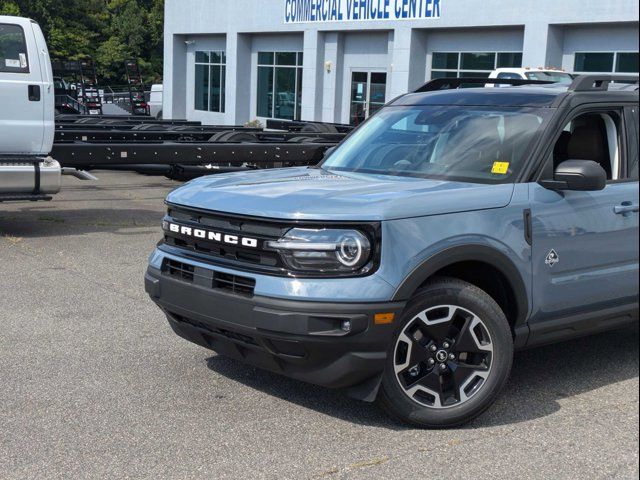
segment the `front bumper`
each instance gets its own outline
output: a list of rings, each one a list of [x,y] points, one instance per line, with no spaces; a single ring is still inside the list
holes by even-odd
[[[397,320],[406,303],[334,303],[287,300],[256,296],[251,297],[216,290],[172,277],[151,266],[145,276],[145,289],[154,302],[164,311],[173,330],[181,337],[222,354],[289,377],[330,388],[352,388],[350,393],[357,398],[370,399],[377,387],[377,381],[383,369],[394,325],[374,325],[375,313],[394,313]],[[351,328],[347,333],[342,327],[347,320]]]

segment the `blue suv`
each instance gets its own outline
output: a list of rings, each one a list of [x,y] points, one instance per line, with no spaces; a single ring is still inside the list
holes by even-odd
[[[345,389],[354,398],[377,402],[396,419],[420,427],[451,427],[471,420],[490,406],[508,380],[515,350],[638,322],[638,86],[611,82],[625,79],[606,76],[580,76],[569,86],[533,84],[538,82],[495,80],[501,88],[463,88],[486,80],[439,79],[393,101],[352,133],[317,166],[218,175],[200,178],[168,194],[163,239],[151,255],[146,278],[146,291],[165,313],[173,330],[187,340],[250,364],[314,384]]]

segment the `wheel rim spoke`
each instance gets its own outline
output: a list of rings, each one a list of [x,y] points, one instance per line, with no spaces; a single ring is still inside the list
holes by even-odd
[[[426,375],[416,384],[406,390],[407,395],[414,399],[418,395],[423,395],[429,400],[424,400],[431,406],[437,408],[441,408],[443,403],[442,400],[442,389],[439,377],[433,370]]]
[[[421,327],[425,329],[431,339],[441,343],[445,339],[450,337],[452,327],[451,322],[457,311],[457,307],[448,306],[444,306],[433,309],[430,309],[421,313],[415,317],[414,321],[418,320]]]
[[[486,379],[486,375],[489,370],[485,368],[479,369],[478,366],[459,363],[451,367],[451,377],[453,386],[455,390],[455,394],[458,401],[465,401],[469,396],[466,392],[467,387],[474,386],[470,384],[478,379],[482,380]]]
[[[419,382],[420,385],[430,391],[440,394],[442,393],[442,387],[439,375],[435,372],[431,372],[430,374],[424,376]]]
[[[451,375],[453,382],[454,386],[458,389],[462,387],[471,375],[477,371],[476,367],[464,364],[457,364],[451,367]]]
[[[407,335],[407,333],[403,332],[400,337],[399,341],[403,342],[407,347],[406,360],[400,364],[396,363],[395,368],[396,373],[400,374],[418,364],[428,358],[428,353],[425,347],[420,342],[420,341],[412,336]]]
[[[486,342],[477,335],[476,331],[479,326],[482,331],[481,320],[474,316],[466,320],[464,326],[458,335],[455,340],[455,351],[458,352],[481,353],[492,351],[492,346],[490,342]]]
[[[438,323],[440,324],[435,324],[428,327],[427,328],[429,336],[436,342],[440,344],[446,339],[451,338],[451,325],[448,323]]]

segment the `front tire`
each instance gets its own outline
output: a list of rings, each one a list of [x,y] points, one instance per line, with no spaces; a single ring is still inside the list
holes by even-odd
[[[492,405],[508,379],[513,361],[513,340],[510,327],[503,311],[486,292],[464,281],[450,278],[441,278],[433,281],[418,291],[410,301],[395,332],[389,351],[378,400],[383,409],[396,418],[411,425],[426,428],[439,428],[452,427],[469,422]]]

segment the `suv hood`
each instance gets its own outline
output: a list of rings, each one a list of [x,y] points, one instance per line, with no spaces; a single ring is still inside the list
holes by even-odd
[[[190,182],[170,193],[167,199],[168,203],[207,210],[251,216],[284,219],[350,221],[377,221],[506,207],[510,203],[514,188],[514,184],[490,185],[379,175],[329,172],[321,169],[303,167],[214,175],[200,178]]]

